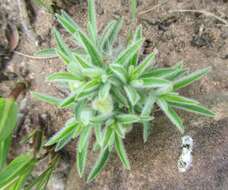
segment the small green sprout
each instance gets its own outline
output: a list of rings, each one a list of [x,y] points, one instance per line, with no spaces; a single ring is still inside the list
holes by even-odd
[[[43,101],[57,106],[60,108],[67,108],[72,110],[72,117],[68,120],[63,128],[52,137],[46,144],[46,146],[55,145],[55,150],[57,151],[64,147],[70,140],[78,138],[76,165],[79,175],[83,176],[85,169],[89,144],[91,136],[94,135],[96,139],[94,146],[94,150],[98,150],[100,154],[93,168],[87,178],[88,182],[96,178],[104,167],[112,150],[116,152],[123,165],[126,169],[130,169],[130,165],[124,145],[123,140],[135,123],[141,124],[143,128],[143,138],[146,143],[151,130],[151,122],[156,105],[161,109],[177,129],[183,134],[185,127],[182,120],[174,109],[179,109],[199,114],[206,116],[213,117],[214,113],[202,106],[196,101],[182,96],[176,91],[198,80],[208,73],[209,68],[199,70],[190,74],[186,73],[181,64],[168,68],[158,68],[153,65],[155,58],[155,53],[148,54],[142,61],[140,53],[144,40],[142,33],[142,27],[138,26],[132,38],[125,48],[119,49],[117,38],[123,24],[122,18],[110,21],[102,31],[97,32],[95,5],[94,0],[88,0],[88,30],[86,34],[73,20],[65,11],[56,15],[58,21],[72,36],[77,45],[78,49],[70,49],[65,42],[58,31],[54,28],[54,35],[57,45],[54,51],[66,65],[67,71],[51,74],[48,78],[49,81],[66,83],[69,90],[69,95],[65,99],[61,99],[35,92],[32,95]],[[53,53],[53,49],[44,51]]]

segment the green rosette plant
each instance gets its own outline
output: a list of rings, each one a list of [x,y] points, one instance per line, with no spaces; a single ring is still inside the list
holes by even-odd
[[[69,95],[64,99],[48,96],[41,93],[33,92],[33,96],[41,100],[59,107],[63,109],[67,108],[72,110],[72,117],[66,122],[64,127],[50,138],[45,146],[54,146],[57,152],[73,139],[78,138],[77,147],[76,164],[79,175],[83,176],[86,164],[87,154],[91,136],[95,136],[94,150],[100,153],[94,166],[88,176],[87,180],[91,181],[100,173],[108,159],[111,152],[115,151],[126,169],[130,169],[130,165],[124,145],[123,140],[135,123],[140,124],[143,128],[143,138],[146,143],[151,130],[154,111],[156,107],[160,108],[178,130],[183,134],[185,128],[181,118],[178,115],[175,110],[179,109],[199,114],[206,116],[213,117],[215,114],[204,107],[197,101],[181,96],[177,91],[199,79],[208,73],[209,68],[202,69],[189,74],[184,70],[181,63],[169,68],[159,68],[154,66],[155,54],[152,53],[144,57],[140,54],[144,39],[142,33],[142,27],[138,26],[131,39],[124,49],[118,44],[118,35],[123,24],[123,18],[110,21],[104,29],[100,32],[97,31],[95,5],[94,0],[88,0],[88,31],[84,32],[65,11],[55,15],[58,21],[66,31],[70,33],[78,48],[71,48],[66,44],[58,31],[54,29],[54,35],[56,43],[56,48],[43,50],[37,53],[38,56],[45,55],[49,56],[58,55],[66,65],[66,71],[51,74],[48,78],[49,81],[58,82],[66,84],[69,90]]]

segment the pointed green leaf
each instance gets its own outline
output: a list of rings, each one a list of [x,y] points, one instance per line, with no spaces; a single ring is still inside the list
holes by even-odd
[[[84,127],[84,128],[81,133],[80,136],[78,147],[77,151],[82,152],[86,145],[86,144],[89,140],[91,132],[91,127],[88,126]]]
[[[126,151],[124,147],[123,141],[122,141],[121,137],[119,137],[116,133],[115,136],[115,148],[119,158],[120,158],[121,161],[123,165],[126,169],[130,170],[130,165],[127,155]]]
[[[202,115],[204,116],[213,117],[215,116],[215,113],[211,111],[205,107],[198,104],[186,104],[179,102],[180,103],[176,102],[170,102],[169,105],[175,108],[181,109],[187,111]]]
[[[161,96],[163,99],[170,103],[170,102],[173,103],[188,104],[199,104],[199,102],[195,100],[190,99],[179,95],[178,94],[168,93],[166,94]]]
[[[97,161],[96,161],[95,165],[89,175],[87,179],[87,182],[89,182],[93,180],[101,171],[104,167],[109,157],[110,153],[108,148],[107,148],[103,150],[102,150]]]
[[[34,56],[45,58],[53,58],[57,57],[56,50],[55,48],[45,48],[47,49],[43,49],[38,51],[34,53]]]
[[[179,63],[174,66],[169,68],[154,68],[150,70],[148,70],[145,74],[144,73],[142,77],[144,78],[148,78],[153,77],[166,79],[173,80],[179,76],[184,73],[184,71],[182,67],[182,65],[183,64]]]
[[[85,144],[82,150],[80,152],[78,149],[77,153],[77,157],[76,160],[77,170],[79,174],[80,177],[82,177],[84,173],[86,162],[88,149],[89,143],[88,139],[85,143]],[[79,145],[80,146],[81,137],[80,136]],[[78,148],[79,150],[79,147]]]
[[[184,87],[194,82],[195,81],[200,79],[209,72],[210,68],[206,68],[204,69],[198,70],[190,74],[179,79],[174,82],[174,89],[176,90]]]
[[[184,132],[184,127],[183,123],[181,119],[174,110],[170,107],[168,105],[165,100],[161,99],[163,98],[158,98],[160,99],[157,99],[157,103],[158,105],[161,109],[166,115],[169,119],[178,129],[183,135]]]
[[[58,22],[63,26],[65,30],[72,34],[75,34],[75,31],[76,33],[79,29],[79,27],[74,21],[65,11],[61,10],[62,15],[61,13],[61,15],[57,14],[56,15]]]
[[[90,68],[91,66],[88,62],[88,61],[83,58],[84,57],[79,54],[75,53],[74,55],[79,64],[81,68]]]
[[[139,25],[136,29],[135,33],[133,37],[133,40],[136,41],[142,39],[143,39],[142,32],[142,25]],[[136,53],[132,58],[130,61],[130,65],[136,65],[138,62],[138,58],[140,51],[136,52]]]
[[[116,116],[116,118],[118,121],[120,123],[124,125],[132,124],[140,121],[140,116],[133,114],[120,114]]]
[[[112,21],[108,23],[104,30],[102,34],[101,43],[100,41],[101,47],[101,49],[105,51],[108,50],[109,50],[110,46],[111,48],[116,39],[120,30],[122,27],[123,23],[123,19],[121,18],[120,18],[119,19],[115,21],[115,20]]]
[[[123,65],[112,64],[111,66],[110,64],[110,68],[112,71],[118,78],[119,79],[124,83],[128,82],[127,81],[127,79],[128,75],[126,70]]]
[[[1,170],[5,167],[8,155],[9,149],[11,144],[12,138],[10,134],[7,139],[3,141],[0,141],[0,173],[1,171]]]
[[[100,88],[98,93],[99,99],[104,99],[108,97],[111,87],[111,85],[108,81],[107,83],[103,84]]]
[[[75,130],[72,130],[72,131],[68,133],[63,136],[62,137],[57,143],[55,147],[55,151],[58,152],[60,150],[72,140],[75,132]]]
[[[13,180],[18,178],[19,176],[23,175],[23,171],[26,167],[30,163],[32,162],[33,158],[32,154],[23,154],[19,156],[12,161],[11,162],[8,166],[1,171],[0,176],[0,189],[2,188],[13,181]]]
[[[117,64],[123,65],[127,65],[131,59],[141,47],[143,43],[143,39],[139,40],[135,42],[134,42],[125,50],[120,53],[115,62]]]
[[[135,106],[140,99],[140,96],[136,90],[137,89],[132,88],[134,87],[128,86],[124,86],[124,89],[130,102],[132,106]]]
[[[109,142],[110,141],[112,136],[113,136],[114,132],[111,126],[107,126],[105,129],[103,140],[102,147],[104,149],[108,146]]]
[[[57,47],[58,50],[66,56],[71,56],[71,53],[69,49],[63,40],[60,33],[54,28],[53,31]]]
[[[157,88],[166,87],[171,85],[171,82],[167,80],[159,78],[151,77],[149,78],[142,78],[138,80],[135,80],[131,81],[131,85],[135,87],[136,88]]]
[[[65,72],[57,72],[59,73],[54,73],[48,76],[48,80],[51,81],[62,81],[60,82],[65,81],[79,81],[83,80],[82,76],[76,75],[71,74],[73,73]]]
[[[151,67],[152,63],[152,62],[155,58],[155,54],[153,53],[152,53],[148,55],[136,68],[134,72],[134,78],[137,78],[143,75],[146,70],[150,67]]]
[[[52,96],[50,96],[40,93],[36,92],[32,92],[32,96],[40,100],[48,103],[54,105],[59,106],[62,100],[62,99],[57,98]]]
[[[131,18],[134,22],[135,21],[137,16],[137,0],[130,0],[130,4]]]
[[[123,90],[118,88],[119,87],[113,87],[112,85],[111,92],[113,96],[117,103],[118,102],[119,104],[123,104],[121,105],[128,107],[128,101],[125,95]]]
[[[82,43],[83,46],[89,55],[90,55],[91,61],[94,65],[101,66],[103,61],[102,62],[102,58],[100,52],[99,53],[96,47],[95,47],[93,43],[84,33],[80,32],[79,31],[79,35],[81,39]]]
[[[79,127],[77,123],[74,118],[72,118],[66,122],[65,126],[51,137],[45,145],[45,146],[49,146],[54,144],[56,143],[63,138],[67,136],[76,130],[77,127]]]
[[[152,128],[152,123],[150,122],[143,122],[143,139],[144,143],[146,143],[148,139],[149,135],[150,136]]]
[[[63,100],[61,101],[59,105],[61,105],[59,106],[63,108],[68,106],[75,102],[76,102],[76,97],[77,97],[79,93],[76,91],[75,92],[71,92],[71,94]]]
[[[88,23],[90,23],[92,32],[94,37],[95,37],[95,41],[96,39],[97,32],[96,25],[96,11],[95,4],[95,0],[88,0]]]

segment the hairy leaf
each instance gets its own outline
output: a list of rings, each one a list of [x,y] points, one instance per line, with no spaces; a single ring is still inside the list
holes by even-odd
[[[93,180],[101,171],[105,165],[105,164],[107,161],[109,157],[110,153],[109,149],[107,148],[103,150],[102,150],[99,156],[97,161],[96,161],[95,165],[91,171],[87,179],[87,182],[89,182]]]

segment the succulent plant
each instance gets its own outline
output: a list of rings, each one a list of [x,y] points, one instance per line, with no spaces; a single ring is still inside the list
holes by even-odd
[[[155,55],[153,52],[146,56],[141,55],[141,50],[144,40],[141,26],[137,27],[131,39],[123,49],[118,43],[118,35],[123,24],[123,18],[110,21],[104,29],[100,32],[97,31],[95,5],[94,0],[88,0],[88,29],[87,33],[80,28],[67,13],[63,11],[55,16],[66,31],[70,33],[78,48],[71,48],[66,44],[58,31],[54,29],[54,35],[57,46],[53,49],[42,50],[42,53],[56,54],[62,59],[66,66],[66,71],[51,74],[48,78],[49,81],[58,82],[66,84],[69,90],[69,96],[63,99],[45,95],[41,93],[33,92],[33,95],[39,99],[62,108],[67,108],[72,110],[72,117],[66,122],[64,127],[50,138],[46,146],[54,145],[57,152],[73,139],[78,138],[76,164],[79,175],[82,176],[84,172],[91,135],[95,136],[94,150],[101,152],[87,179],[89,181],[93,180],[101,171],[108,159],[111,152],[115,150],[125,169],[130,169],[130,165],[124,145],[123,140],[135,123],[141,124],[143,128],[143,138],[145,143],[150,133],[155,107],[160,108],[179,131],[183,134],[185,128],[181,118],[180,118],[174,109],[179,109],[207,116],[213,117],[214,113],[202,106],[195,100],[181,96],[177,91],[182,88],[201,78],[208,73],[209,68],[202,69],[189,74],[184,70],[181,63],[169,68],[159,68],[154,65],[155,61]]]

